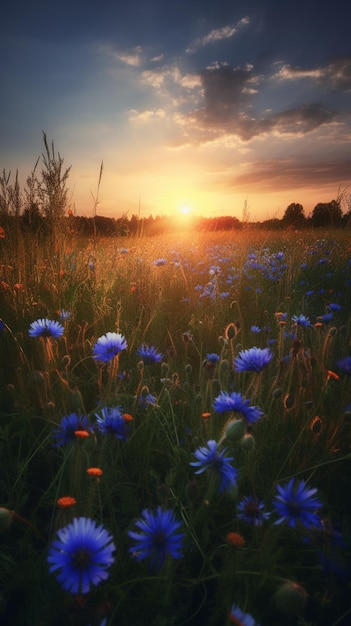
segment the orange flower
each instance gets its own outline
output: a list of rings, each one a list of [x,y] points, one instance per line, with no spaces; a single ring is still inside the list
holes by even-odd
[[[57,505],[61,508],[68,508],[74,506],[76,503],[77,502],[75,498],[70,496],[63,496],[57,500]]]
[[[323,323],[321,322],[317,322],[313,325],[317,328],[322,327],[323,325]]]
[[[123,415],[122,413],[122,416],[126,422],[133,421],[133,419],[134,419],[132,415],[128,413],[124,413]]]
[[[91,476],[98,477],[99,477],[103,474],[103,470],[97,467],[91,467],[87,469],[87,474]]]
[[[245,541],[244,537],[240,534],[235,532],[228,532],[226,536],[227,543],[234,547],[244,547],[245,545]]]
[[[209,419],[211,417],[211,413],[209,412],[204,412],[201,414],[201,418],[205,420]]]
[[[76,430],[74,433],[77,438],[80,439],[84,439],[88,437],[89,437],[89,432],[85,430]]]
[[[4,238],[6,237],[4,228],[0,226],[0,238]]]
[[[334,372],[330,370],[327,371],[328,375],[328,380],[331,379],[335,380],[339,380],[339,375],[338,375]]]

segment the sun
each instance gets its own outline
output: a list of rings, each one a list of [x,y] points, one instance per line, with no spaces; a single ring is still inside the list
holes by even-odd
[[[189,215],[192,211],[192,208],[188,205],[182,205],[179,210],[185,216]]]

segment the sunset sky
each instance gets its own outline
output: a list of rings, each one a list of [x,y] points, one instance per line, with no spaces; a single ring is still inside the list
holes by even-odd
[[[351,5],[346,1],[284,0],[152,0],[62,0],[56,3],[45,0],[20,1],[6,4],[1,13],[0,36],[0,169],[15,172],[17,168],[23,184],[43,150],[42,131],[54,142],[67,167],[72,165],[69,181],[71,203],[78,214],[91,216],[102,159],[104,168],[97,214],[118,217],[123,214],[160,215],[175,214],[185,207],[201,216],[234,215],[241,219],[245,200],[252,220],[281,217],[290,202],[301,202],[307,216],[317,202],[332,200],[351,183]]]

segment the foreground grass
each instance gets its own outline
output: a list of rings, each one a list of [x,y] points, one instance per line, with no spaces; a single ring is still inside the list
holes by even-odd
[[[350,504],[350,371],[337,365],[350,356],[350,325],[351,251],[347,232],[308,234],[225,233],[136,239],[83,240],[57,232],[50,242],[21,237],[2,239],[0,391],[1,507],[10,513],[11,524],[2,533],[0,610],[6,618],[22,624],[101,624],[144,624],[146,614],[153,625],[226,624],[233,602],[262,624],[347,625],[349,621]],[[112,534],[117,550],[108,580],[83,596],[64,592],[53,575],[48,575],[47,552],[56,530],[67,525],[75,515],[96,519]],[[130,557],[128,532],[145,508],[155,509],[159,505],[174,512],[181,521],[185,540],[182,560],[168,560],[158,573]],[[103,406],[118,406],[132,418],[127,441],[96,434],[68,445],[53,447],[52,433],[63,417],[77,412],[95,423],[95,415]],[[272,505],[278,484],[285,485],[292,477],[318,489],[323,525],[319,530],[278,524]],[[225,449],[238,473],[237,488],[220,493],[207,472],[195,475],[194,451],[213,439]],[[237,392],[264,413],[261,419],[233,438],[225,435],[226,423],[238,416],[214,411],[213,402],[221,392]],[[122,333],[129,347],[108,364],[93,359],[93,346],[107,332]],[[232,363],[241,351],[254,347],[270,349],[274,358],[259,372],[237,371]],[[237,504],[249,495],[262,499],[271,517],[256,527],[237,517]],[[61,339],[28,336],[30,323],[43,317],[58,321],[61,310],[70,312]],[[161,362],[146,365],[136,352],[143,343],[155,347],[163,356]],[[284,598],[283,614],[277,594],[288,580],[293,600]],[[65,510],[56,505],[62,496],[74,497],[76,505]],[[90,466],[103,469],[100,479],[86,474]]]

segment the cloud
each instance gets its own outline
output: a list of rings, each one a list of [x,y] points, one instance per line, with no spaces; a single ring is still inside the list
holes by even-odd
[[[140,122],[142,123],[151,121],[157,119],[163,119],[166,117],[166,113],[163,109],[151,110],[138,111],[135,109],[131,109],[129,112],[129,118],[128,116],[129,121],[134,122]]]
[[[323,125],[329,124],[337,119],[337,114],[320,102],[312,102],[285,109],[274,113],[270,112],[260,113],[254,112],[255,96],[259,94],[261,83],[265,82],[262,76],[254,74],[253,65],[248,65],[243,68],[233,68],[227,65],[216,65],[201,72],[200,76],[202,84],[203,106],[178,117],[178,121],[186,131],[186,138],[187,142],[193,138],[195,144],[217,140],[226,136],[236,137],[245,142],[257,137],[273,133],[277,135],[291,135],[300,136],[311,132]]]
[[[128,52],[122,52],[114,51],[113,56],[119,61],[126,65],[133,67],[137,67],[141,66],[142,62],[141,48],[139,46]]]
[[[220,186],[230,188],[244,186],[249,187],[253,192],[257,186],[262,192],[273,191],[280,191],[292,189],[312,189],[319,186],[335,185],[335,194],[340,184],[348,182],[351,165],[351,159],[340,160],[310,161],[305,161],[301,158],[295,159],[276,159],[247,163],[242,167],[243,173],[237,166],[234,171],[229,171],[225,177],[217,181]]]
[[[209,44],[233,37],[238,31],[242,26],[249,24],[250,21],[248,17],[243,17],[235,26],[231,25],[227,25],[221,28],[212,30],[206,35],[202,37],[196,39],[190,44],[186,50],[186,53],[192,53],[205,46]]]
[[[346,92],[351,92],[351,57],[341,57],[332,59],[326,66],[319,67],[311,69],[305,69],[287,64],[283,65],[273,78],[283,81],[295,81],[303,79],[309,79],[323,85],[328,86],[332,89],[337,89]]]

